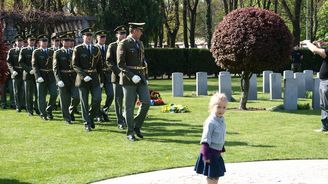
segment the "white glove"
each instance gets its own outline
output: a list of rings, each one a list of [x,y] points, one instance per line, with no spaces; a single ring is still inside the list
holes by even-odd
[[[103,88],[104,84],[102,83],[100,83],[100,88]]]
[[[138,75],[134,75],[132,78],[132,81],[136,84],[140,82],[141,80],[141,79]]]
[[[13,71],[12,75],[12,79],[13,78],[19,74],[15,71]]]
[[[28,73],[32,75],[34,74],[34,70],[32,70]]]
[[[62,81],[58,81],[57,85],[59,85],[57,86],[61,88],[64,87],[64,82]]]
[[[93,79],[89,76],[86,76],[86,78],[85,76],[83,80],[86,82],[88,82],[92,80]]]
[[[149,81],[147,80],[146,79],[146,84],[149,85]]]
[[[44,79],[41,77],[40,76],[37,80],[38,83],[40,83],[44,82]]]

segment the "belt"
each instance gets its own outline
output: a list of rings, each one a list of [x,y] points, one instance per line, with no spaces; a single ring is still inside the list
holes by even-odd
[[[60,70],[61,73],[74,73],[76,71],[72,70]]]
[[[40,69],[40,71],[45,72],[52,72],[54,70],[50,69]]]
[[[134,66],[125,66],[130,69],[141,70],[145,69],[147,67]]]
[[[104,68],[104,69],[101,70],[103,71],[112,71],[108,68]]]
[[[89,73],[96,72],[98,72],[94,69],[90,69],[90,70],[85,69],[84,71]]]

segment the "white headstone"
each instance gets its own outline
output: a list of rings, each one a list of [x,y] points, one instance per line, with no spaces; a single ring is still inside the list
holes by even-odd
[[[298,95],[297,79],[289,78],[288,78],[284,80],[284,85],[285,89],[284,90],[284,109],[287,110],[297,110],[297,103]]]
[[[257,76],[256,74],[252,74],[251,79],[250,77],[249,89],[248,96],[248,100],[257,100]]]
[[[294,77],[296,80],[298,91],[298,98],[305,98],[306,93],[305,86],[305,77],[304,73],[299,72],[295,72],[297,73],[294,73]]]
[[[303,72],[305,76],[305,85],[306,91],[312,91],[313,87],[313,71],[311,70],[304,70]]]
[[[289,78],[294,78],[294,75],[292,70],[285,70],[283,73],[283,75],[284,79]]]
[[[231,101],[232,93],[231,76],[232,75],[228,72],[220,72],[218,77],[219,79],[219,93],[224,93],[227,97],[229,101]]]
[[[273,99],[281,99],[282,88],[281,85],[281,74],[279,73],[271,73],[270,76],[270,97],[271,101]]]
[[[274,73],[271,71],[263,71],[263,93],[267,93],[270,92],[270,83],[269,79],[270,73]]]
[[[319,93],[320,79],[318,78],[314,78],[313,81],[312,97],[312,108],[315,109],[320,109],[320,97]]]
[[[172,74],[172,96],[175,97],[182,97],[183,95],[184,90],[183,83],[183,73],[177,72],[173,73]]]
[[[196,92],[197,96],[202,95],[207,95],[207,73],[205,72],[197,72],[196,75]]]

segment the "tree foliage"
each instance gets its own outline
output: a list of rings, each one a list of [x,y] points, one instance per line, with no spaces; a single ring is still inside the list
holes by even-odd
[[[284,22],[278,15],[270,11],[257,8],[241,8],[243,9],[238,9],[228,14],[217,26],[212,39],[212,47],[211,51],[218,65],[224,68],[226,68],[233,72],[240,73],[243,71],[259,72],[268,69],[274,69],[281,66],[288,61],[291,48],[292,36]]]

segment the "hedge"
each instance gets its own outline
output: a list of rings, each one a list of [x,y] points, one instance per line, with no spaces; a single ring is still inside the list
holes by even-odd
[[[211,53],[208,49],[191,49],[169,48],[146,48],[145,51],[145,56],[148,64],[148,68],[149,76],[155,77],[166,75],[170,77],[173,72],[181,72],[189,76],[195,76],[196,72],[206,72],[209,74],[216,74],[224,70],[217,66]],[[322,62],[322,58],[317,55],[313,55],[312,52],[307,49],[300,49],[300,52],[303,54],[302,67],[303,70],[312,70],[318,72],[320,68]],[[291,62],[279,70],[274,72],[281,72],[281,73],[285,70],[290,70],[291,66]]]

